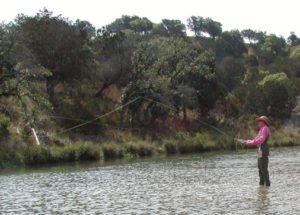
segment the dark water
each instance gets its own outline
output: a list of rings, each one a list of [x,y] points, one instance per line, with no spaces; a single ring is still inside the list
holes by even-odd
[[[95,163],[83,166],[66,166],[62,167],[21,170],[14,172],[5,172],[0,174],[0,214],[300,214],[300,148],[283,148],[271,149],[270,166],[271,188],[258,187],[258,177],[256,163],[256,152],[252,150],[240,153],[201,154],[190,156],[176,157],[157,160],[149,160],[132,163],[101,166]]]

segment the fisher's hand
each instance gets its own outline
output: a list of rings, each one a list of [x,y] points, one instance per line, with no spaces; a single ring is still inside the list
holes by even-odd
[[[240,143],[245,144],[247,143],[247,140],[241,139],[239,139],[235,138],[236,141]]]

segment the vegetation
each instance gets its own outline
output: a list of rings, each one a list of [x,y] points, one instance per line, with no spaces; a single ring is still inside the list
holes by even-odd
[[[141,157],[164,153],[169,154],[199,152],[220,149],[236,149],[236,144],[227,137],[218,134],[205,123],[222,129],[234,136],[238,135],[247,137],[254,135],[252,121],[258,115],[267,115],[271,118],[276,140],[271,140],[271,145],[293,145],[298,143],[299,133],[296,128],[287,130],[285,125],[297,103],[300,87],[300,39],[292,32],[287,39],[251,29],[223,31],[221,23],[208,17],[194,16],[187,19],[187,26],[179,20],[164,19],[159,23],[154,23],[146,17],[130,16],[124,15],[101,29],[97,29],[89,22],[80,20],[72,21],[62,16],[55,16],[49,11],[45,9],[32,16],[18,15],[13,22],[0,24],[0,166],[51,163],[68,161],[112,159],[130,156]],[[42,144],[37,147],[30,128],[35,128]],[[193,32],[192,36],[187,35],[187,30]]]

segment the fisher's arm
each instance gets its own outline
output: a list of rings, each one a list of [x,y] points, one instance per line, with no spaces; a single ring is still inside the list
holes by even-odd
[[[248,145],[259,145],[263,143],[264,143],[264,142],[268,137],[270,133],[269,128],[266,126],[265,126],[261,128],[259,134],[253,139],[249,140],[245,140],[244,143]]]

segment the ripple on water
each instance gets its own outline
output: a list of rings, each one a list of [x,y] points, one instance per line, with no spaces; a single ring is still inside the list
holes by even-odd
[[[300,148],[278,148],[273,150],[270,159],[270,174],[272,181],[272,188],[259,187],[257,174],[255,152],[251,151],[243,154],[218,154],[210,156],[201,155],[190,157],[178,157],[178,159],[168,159],[160,161],[151,161],[121,165],[92,167],[76,171],[50,171],[5,175],[0,176],[0,214],[93,214],[97,213],[108,214],[300,214],[299,200],[300,188]]]

